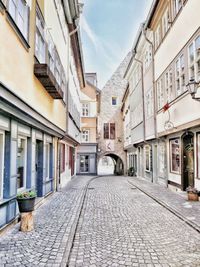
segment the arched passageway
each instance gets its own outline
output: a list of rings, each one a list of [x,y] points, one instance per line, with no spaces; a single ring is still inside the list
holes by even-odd
[[[123,175],[124,173],[124,166],[123,162],[120,157],[114,154],[107,154],[105,155],[99,159],[98,166],[98,175]]]

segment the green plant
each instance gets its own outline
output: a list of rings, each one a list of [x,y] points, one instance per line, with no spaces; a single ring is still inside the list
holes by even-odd
[[[17,195],[17,199],[26,199],[36,197],[36,192],[32,190],[31,190],[27,192],[18,193]]]

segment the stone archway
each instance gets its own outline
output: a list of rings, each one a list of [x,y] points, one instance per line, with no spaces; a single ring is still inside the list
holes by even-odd
[[[108,158],[112,159],[113,164],[113,168],[112,173],[108,173],[108,174],[119,175],[123,175],[124,173],[124,164],[122,160],[118,155],[111,153],[107,153],[103,155],[99,158],[98,165],[98,174],[101,174],[100,167],[99,165],[103,159]]]

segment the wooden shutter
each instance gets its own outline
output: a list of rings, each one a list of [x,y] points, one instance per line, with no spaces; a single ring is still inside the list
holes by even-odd
[[[109,123],[104,123],[104,139],[109,139]]]
[[[115,123],[110,123],[110,139],[115,139]]]

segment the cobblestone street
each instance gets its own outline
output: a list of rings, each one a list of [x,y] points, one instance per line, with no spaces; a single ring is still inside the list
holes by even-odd
[[[104,177],[91,182],[90,187],[78,226],[73,248],[70,259],[69,266],[72,267],[89,266],[93,267],[120,266],[164,266],[172,266],[176,267],[181,266],[194,267],[200,266],[200,235],[193,229],[156,202],[128,183],[127,178],[117,177]]]
[[[180,266],[195,267],[200,267],[200,234],[195,230],[165,208],[134,186],[130,184],[130,179],[139,186],[148,189],[148,183],[143,182],[135,178],[115,176],[105,177],[99,177],[93,180],[89,177],[80,176],[72,180],[64,190],[56,193],[47,200],[40,208],[35,211],[35,231],[28,233],[19,232],[19,224],[13,227],[7,232],[0,236],[0,267],[17,266],[50,266],[89,267],[134,266],[147,267],[172,266],[176,267]],[[176,193],[172,193],[174,201],[179,198]],[[149,183],[149,189],[153,195],[153,185]],[[163,195],[167,195],[166,189],[163,189]]]

